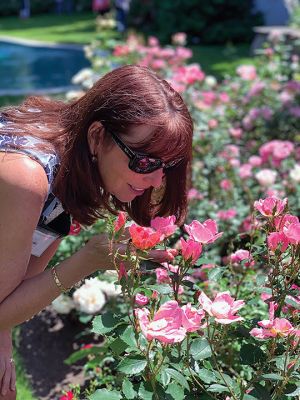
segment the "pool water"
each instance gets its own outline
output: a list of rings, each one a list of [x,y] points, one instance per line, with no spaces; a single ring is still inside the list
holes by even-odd
[[[72,86],[71,79],[79,70],[90,65],[89,61],[85,58],[83,50],[75,48],[71,46],[59,47],[34,46],[11,43],[0,41],[0,95],[31,93],[42,91],[47,92],[58,92],[64,89]]]

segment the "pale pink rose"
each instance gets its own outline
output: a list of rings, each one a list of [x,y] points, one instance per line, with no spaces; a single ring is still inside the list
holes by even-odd
[[[229,163],[233,168],[239,168],[240,166],[240,160],[236,159],[231,159],[230,158]]]
[[[168,271],[164,268],[156,268],[155,270],[157,283],[161,284],[164,283],[169,283],[171,282],[170,278],[168,274]]]
[[[201,200],[203,199],[203,195],[196,189],[195,188],[191,188],[188,192],[187,198],[189,199],[187,200],[195,200],[193,199]]]
[[[223,232],[218,233],[218,229],[216,221],[212,220],[213,219],[209,219],[202,223],[196,220],[194,220],[188,225],[184,225],[184,227],[186,231],[192,239],[200,243],[205,244],[212,243],[217,239],[222,236]]]
[[[267,240],[268,246],[271,251],[275,252],[276,250],[280,250],[281,252],[285,252],[288,247],[289,243],[289,241],[287,237],[281,232],[273,232],[268,235]]]
[[[126,212],[120,211],[115,222],[114,223],[114,229],[115,233],[116,233],[122,229],[125,225],[126,221],[126,216],[127,216]]]
[[[232,189],[233,187],[232,181],[231,181],[228,179],[223,179],[220,183],[220,187],[224,190],[228,191]]]
[[[230,135],[233,137],[238,139],[242,137],[243,132],[241,128],[230,128],[229,131]]]
[[[156,59],[151,62],[151,68],[155,70],[163,69],[167,67],[167,64],[165,60],[160,59]]]
[[[184,46],[186,43],[187,36],[186,33],[182,32],[176,32],[178,33],[173,34],[171,38],[173,44],[175,45],[179,45]]]
[[[259,150],[259,153],[263,161],[264,162],[271,161],[275,166],[279,166],[280,165],[282,160],[285,159],[291,155],[291,154],[294,150],[294,145],[292,142],[288,141],[277,140],[273,140],[271,141],[266,143],[261,146]]]
[[[261,186],[266,186],[266,187],[270,186],[274,184],[277,176],[277,172],[269,169],[263,169],[261,170],[255,174],[255,177]]]
[[[171,344],[181,342],[186,337],[186,329],[182,325],[182,310],[176,301],[172,300],[163,304],[155,314],[152,320],[149,319],[150,311],[144,308],[135,310],[135,314],[139,323],[142,332],[148,341],[155,339],[165,344]]]
[[[292,223],[285,227],[283,229],[284,235],[287,237],[290,243],[297,245],[300,243],[300,223]]]
[[[252,165],[248,163],[244,163],[246,164],[242,164],[239,169],[239,175],[241,179],[246,179],[251,177],[252,175]]]
[[[188,261],[194,264],[198,259],[200,256],[202,252],[202,247],[201,243],[195,241],[189,238],[186,242],[183,238],[180,239],[181,243],[181,250],[182,256],[186,262],[187,261]]]
[[[268,299],[272,298],[272,294],[266,293],[265,292],[261,294],[260,298],[264,301],[268,300]]]
[[[211,316],[215,317],[216,322],[223,324],[228,324],[239,321],[243,321],[243,318],[235,314],[240,308],[244,306],[245,302],[242,300],[235,301],[227,290],[226,292],[222,292],[217,294],[214,300],[212,301],[208,298],[204,292],[201,293],[198,299],[204,310]]]
[[[174,216],[164,217],[157,217],[151,220],[150,226],[156,231],[161,233],[164,237],[167,237],[171,235],[176,231],[178,227],[175,223],[176,219],[177,218],[173,215]]]
[[[252,329],[249,333],[253,336],[259,339],[267,339],[271,337],[275,337],[277,336],[284,337],[297,334],[297,331],[287,319],[283,318],[274,318],[274,311],[277,306],[275,302],[270,302],[269,315],[269,320],[263,320],[258,322],[257,324],[263,328],[256,328]]]
[[[213,129],[217,127],[218,125],[218,121],[215,119],[210,119],[208,122],[208,127],[211,129]]]
[[[229,209],[227,210],[222,210],[218,212],[217,213],[217,217],[221,220],[229,220],[233,218],[237,215],[237,211],[234,209]]]
[[[150,47],[159,46],[159,39],[158,41],[157,37],[151,36],[148,39],[148,44]]]
[[[176,57],[180,58],[178,59],[186,60],[192,57],[193,55],[193,53],[191,49],[184,47],[179,46],[179,47],[176,48],[175,53]],[[201,74],[200,73],[199,76],[197,76],[196,80],[203,80],[205,76],[205,75],[201,70]],[[188,67],[191,65],[196,66],[197,69],[200,70],[200,66],[197,64],[190,64],[186,67]],[[200,79],[200,74],[201,76],[201,78]]]
[[[244,249],[240,249],[238,250],[230,255],[229,258],[231,262],[236,264],[240,263],[245,260],[249,260],[243,264],[247,267],[255,265],[251,255],[249,251]]]
[[[147,304],[148,304],[149,300],[148,297],[140,293],[138,293],[137,295],[136,293],[135,299],[135,303],[138,305],[143,306]]]
[[[229,95],[225,92],[221,92],[218,97],[221,102],[223,103],[227,103],[231,100],[230,99]]]
[[[188,332],[193,332],[199,330],[201,327],[201,322],[205,317],[205,313],[202,309],[200,310],[193,307],[192,307],[190,303],[187,304],[182,307],[181,306],[182,312],[182,325],[186,330]]]
[[[264,90],[266,86],[264,82],[260,81],[258,81],[253,83],[249,91],[247,96],[250,97],[258,96]]]
[[[226,145],[223,151],[219,153],[219,156],[227,160],[229,160],[233,158],[238,158],[240,155],[240,150],[238,146],[234,145]]]
[[[286,198],[282,200],[278,198],[274,197],[269,197],[265,199],[258,199],[260,200],[254,202],[254,208],[260,212],[263,215],[267,217],[277,216],[281,214],[284,210],[287,204],[288,199]]]
[[[257,156],[251,156],[248,161],[253,167],[257,167],[261,165],[262,164],[262,160],[261,157]]]
[[[240,65],[237,69],[236,71],[237,73],[242,79],[247,80],[253,80],[257,78],[256,70],[255,66],[251,65]]]

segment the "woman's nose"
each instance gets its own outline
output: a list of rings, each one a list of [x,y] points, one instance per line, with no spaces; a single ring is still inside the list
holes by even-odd
[[[164,176],[164,173],[162,168],[161,168],[157,170],[152,172],[152,173],[146,175],[144,178],[147,182],[150,182],[151,186],[153,186],[155,188],[161,187]]]

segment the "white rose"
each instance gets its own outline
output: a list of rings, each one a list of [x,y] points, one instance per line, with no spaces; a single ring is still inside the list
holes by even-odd
[[[262,169],[262,170],[256,173],[255,176],[261,186],[269,186],[273,185],[275,181],[277,176],[277,172],[269,169]]]
[[[62,294],[56,298],[52,303],[52,305],[55,311],[61,314],[68,314],[74,307],[75,306],[73,300],[68,296],[64,294]]]
[[[300,182],[300,164],[295,164],[294,168],[290,171],[289,175],[292,180],[296,182]]]
[[[99,280],[100,285],[99,286],[103,292],[108,296],[106,297],[115,297],[119,296],[122,292],[121,287],[120,285],[116,285],[113,283],[105,281],[101,281]]]
[[[212,88],[216,86],[217,85],[217,81],[215,77],[210,75],[208,75],[207,77],[206,75],[205,81],[204,81],[206,85],[207,85]]]
[[[73,293],[73,299],[75,303],[76,308],[81,311],[90,314],[94,314],[102,309],[106,302],[105,295],[101,289],[101,285],[100,281],[96,278],[89,278],[91,279],[86,279],[84,284],[78,289]]]

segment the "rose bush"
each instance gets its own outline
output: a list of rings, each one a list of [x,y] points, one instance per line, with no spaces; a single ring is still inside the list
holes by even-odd
[[[148,228],[132,224],[129,229],[131,240],[126,256],[114,258],[122,294],[115,298],[113,306],[107,302],[93,321],[93,331],[102,339],[73,354],[67,362],[87,358],[85,369],[89,372],[91,386],[85,394],[90,399],[155,399],[286,400],[300,396],[300,330],[299,325],[300,295],[300,222],[300,148],[300,109],[299,58],[278,35],[272,36],[269,46],[261,50],[254,65],[240,65],[235,76],[227,77],[221,82],[205,74],[199,64],[187,64],[192,52],[184,47],[184,35],[180,34],[180,42],[176,36],[173,45],[162,47],[156,38],[149,38],[147,45],[131,35],[125,43],[113,41],[104,47],[111,48],[111,55],[103,59],[96,42],[87,49],[92,65],[85,87],[115,65],[135,62],[153,68],[181,93],[188,105],[195,123],[193,151],[192,184],[189,194],[189,215],[183,228],[177,229],[174,217],[154,219]],[[150,248],[161,247],[179,250],[170,264],[154,265],[144,261]],[[109,229],[111,240],[118,238],[124,228],[126,217],[122,212],[115,221],[108,220],[105,229]],[[123,261],[132,265],[131,271],[126,271]],[[65,242],[80,241],[85,231],[79,237]]]

